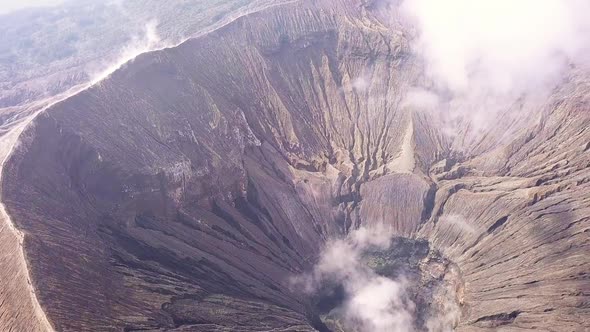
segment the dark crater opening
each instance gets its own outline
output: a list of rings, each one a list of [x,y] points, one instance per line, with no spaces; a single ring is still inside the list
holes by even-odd
[[[405,310],[411,313],[414,331],[427,331],[433,327],[446,330],[455,328],[464,309],[463,300],[464,286],[460,271],[457,265],[444,257],[439,251],[431,248],[428,241],[421,239],[411,239],[400,237],[393,237],[389,248],[385,250],[373,248],[366,250],[361,256],[362,264],[380,276],[402,283],[404,288],[404,301],[407,301]],[[313,316],[311,320],[317,330],[332,332],[352,332],[357,330],[343,309],[351,295],[341,282],[326,281],[311,298]]]

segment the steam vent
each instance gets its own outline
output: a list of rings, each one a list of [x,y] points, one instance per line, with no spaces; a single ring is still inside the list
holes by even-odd
[[[590,331],[590,72],[574,66],[562,82],[541,99],[521,97],[506,111],[495,112],[478,129],[473,119],[453,117],[405,99],[418,86],[429,86],[424,63],[411,46],[413,33],[391,11],[396,2],[353,0],[299,0],[268,6],[176,46],[141,54],[101,81],[49,107],[30,121],[6,156],[2,171],[1,196],[4,209],[0,234],[0,331],[308,331],[333,332],[432,331]],[[351,310],[380,309],[377,297],[386,296],[385,314],[393,325],[368,327],[367,315],[351,316]],[[378,290],[351,302],[354,292],[374,282]],[[350,255],[325,256],[326,248],[350,249]],[[387,243],[365,243],[363,234],[374,237],[375,230]],[[389,301],[395,301],[401,315],[392,317]],[[324,264],[345,264],[326,272]]]

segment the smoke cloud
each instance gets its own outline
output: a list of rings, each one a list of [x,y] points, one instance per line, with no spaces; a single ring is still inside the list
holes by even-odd
[[[439,222],[442,224],[447,224],[456,230],[460,235],[465,233],[471,235],[478,234],[478,229],[473,225],[466,220],[463,216],[459,215],[445,215],[440,218]]]
[[[451,123],[466,116],[475,128],[483,129],[499,115],[512,108],[519,99],[542,100],[576,67],[587,66],[589,61],[587,55],[590,50],[590,2],[586,0],[450,0],[446,1],[430,0],[404,0],[399,8],[398,16],[410,30],[413,51],[424,63],[426,75],[431,83],[427,86],[418,88],[424,89],[422,95],[431,93],[427,106],[432,108],[432,101],[442,102],[435,108],[447,110]],[[417,97],[415,90],[407,102],[419,108],[423,106]]]
[[[105,68],[97,73],[89,75],[92,77],[91,84],[94,84],[100,82],[124,64],[132,60],[140,54],[153,50],[159,49],[164,47],[164,43],[160,38],[157,32],[158,23],[155,19],[145,24],[144,28],[143,35],[135,35],[130,38],[130,41],[127,45],[123,47],[118,57]]]
[[[308,294],[312,294],[318,290],[323,283],[336,283],[342,285],[346,294],[346,298],[343,304],[337,310],[347,328],[361,332],[405,332],[413,330],[413,317],[414,305],[405,292],[405,279],[394,280],[378,275],[362,262],[362,254],[368,249],[387,249],[390,244],[390,234],[379,227],[370,229],[364,227],[354,231],[346,238],[329,242],[322,253],[318,263],[310,274],[297,277],[293,279],[293,283],[298,286],[303,286]]]
[[[485,89],[497,94],[520,92],[548,83],[552,83],[568,64],[582,59],[590,44],[590,40],[587,34],[590,30],[590,2],[583,0],[482,0],[478,1],[460,0],[439,1],[435,0],[406,0],[400,10],[418,30],[418,37],[413,48],[426,59],[428,71],[439,85],[456,93],[464,93],[474,88]]]

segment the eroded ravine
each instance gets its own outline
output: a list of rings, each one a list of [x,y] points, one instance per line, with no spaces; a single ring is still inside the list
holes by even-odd
[[[392,236],[427,245],[440,259],[460,270],[461,317],[456,330],[514,329],[581,330],[588,326],[587,315],[588,183],[588,82],[574,79],[554,95],[538,117],[522,116],[522,129],[508,139],[494,140],[505,132],[502,122],[462,151],[453,150],[462,139],[444,137],[436,114],[405,106],[401,97],[408,88],[421,79],[420,66],[412,59],[403,31],[392,30],[373,10],[356,1],[304,1],[275,7],[243,17],[220,29],[168,49],[142,55],[100,83],[42,112],[22,134],[20,143],[6,163],[2,188],[3,201],[17,228],[26,233],[26,252],[37,293],[50,322],[60,331],[132,330],[213,331],[312,331],[316,323],[312,298],[291,289],[289,279],[313,268],[327,240],[344,237],[359,227],[385,226]]]

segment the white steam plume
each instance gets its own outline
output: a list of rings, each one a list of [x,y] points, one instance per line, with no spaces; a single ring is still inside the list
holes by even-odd
[[[353,232],[345,239],[336,240],[329,243],[322,253],[319,261],[311,274],[298,277],[293,280],[294,284],[305,287],[306,292],[311,293],[316,292],[323,282],[333,282],[340,283],[344,288],[347,297],[341,307],[337,309],[340,313],[347,328],[360,332],[407,332],[413,330],[413,317],[414,305],[405,293],[405,283],[404,279],[394,280],[378,275],[365,265],[361,260],[362,253],[371,248],[388,249],[390,242],[389,232],[377,227],[372,229],[362,228]]]
[[[451,332],[459,322],[461,315],[461,308],[458,302],[459,282],[459,271],[450,265],[442,277],[443,287],[435,287],[429,290],[431,296],[428,308],[418,308],[411,298],[411,292],[417,280],[409,280],[403,274],[393,279],[377,274],[362,257],[369,252],[390,250],[392,235],[383,225],[379,224],[370,228],[362,227],[350,233],[346,238],[329,241],[321,252],[319,260],[310,273],[297,276],[292,279],[293,289],[301,290],[310,295],[321,292],[323,287],[337,285],[342,286],[344,297],[342,303],[328,314],[327,321],[343,327],[348,331],[365,332],[409,332],[416,331],[417,315],[427,309],[423,328],[429,332]],[[446,222],[456,222],[461,217],[457,216],[455,220]]]
[[[446,103],[440,107],[459,117],[466,117],[477,127],[487,127],[497,114],[508,111],[519,98],[542,100],[557,86],[573,67],[587,66],[590,59],[590,0],[581,0],[403,0],[399,10],[403,22],[413,28],[413,50],[424,61],[426,73],[433,85],[426,88]]]
[[[124,47],[122,49],[119,56],[104,69],[97,73],[91,75],[92,79],[91,84],[98,83],[107,77],[124,64],[132,60],[139,55],[146,52],[162,48],[165,47],[157,32],[157,28],[158,24],[156,20],[152,20],[145,24],[143,36],[132,36],[130,42]]]
[[[553,83],[568,63],[583,60],[590,45],[590,2],[586,0],[450,0],[446,1],[430,0],[406,0],[401,8],[402,13],[411,20],[418,30],[419,35],[414,49],[426,59],[429,72],[438,83],[456,93],[465,93],[473,88],[484,89],[499,94],[522,92],[540,84]]]
[[[465,233],[471,235],[478,234],[478,229],[473,225],[468,222],[463,216],[454,214],[455,215],[448,215],[442,216],[439,220],[441,224],[447,224],[454,228],[459,233]]]

